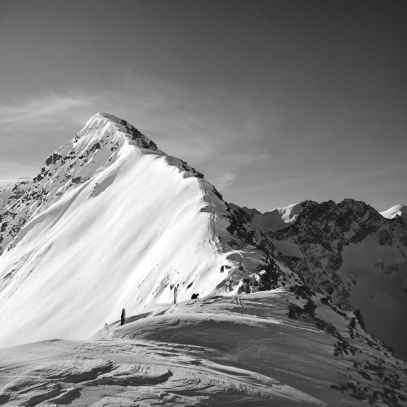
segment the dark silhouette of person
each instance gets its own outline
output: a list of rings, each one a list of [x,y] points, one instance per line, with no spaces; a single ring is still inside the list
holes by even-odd
[[[126,318],[125,313],[125,309],[122,309],[121,318],[121,325],[122,327],[125,323]]]

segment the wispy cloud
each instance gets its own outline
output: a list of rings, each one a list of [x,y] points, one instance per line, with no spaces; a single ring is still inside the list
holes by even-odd
[[[236,176],[236,174],[227,172],[226,173],[222,173],[216,176],[216,175],[211,178],[211,182],[215,185],[218,190],[222,191],[227,189],[234,183]]]
[[[0,161],[0,171],[1,177],[0,177],[3,181],[7,180],[11,180],[32,175],[37,175],[41,169],[40,165],[32,164],[24,164],[13,161],[8,159],[2,158]]]
[[[93,111],[94,107],[97,103],[100,96],[77,94],[61,94],[42,94],[35,97],[31,96],[22,97],[14,100],[7,104],[4,103],[0,105],[0,137],[2,150],[10,149],[30,142],[34,139],[49,136],[57,134],[75,124],[83,123],[90,111]]]
[[[114,78],[103,90],[97,91],[75,90],[60,94],[54,93],[23,97],[8,104],[4,103],[0,104],[0,144],[0,151],[28,144],[38,139],[43,140],[42,145],[47,145],[46,141],[57,138],[61,144],[69,140],[91,116],[98,112],[107,112],[127,120],[158,144],[161,149],[170,154],[181,158],[201,170],[217,168],[210,180],[220,189],[225,189],[232,185],[240,167],[247,165],[255,166],[271,160],[271,156],[258,145],[265,131],[261,120],[257,120],[250,105],[221,90],[212,90],[198,93],[145,75],[124,72]],[[46,151],[44,157],[52,151]]]
[[[381,177],[385,176],[390,176],[407,170],[407,163],[403,161],[404,162],[397,162],[389,164],[383,164],[379,163],[376,167],[372,167],[368,169],[363,169],[358,171],[346,172],[341,173],[332,175],[333,181],[325,186],[325,188],[336,188],[341,187],[348,184],[352,184],[354,185],[360,183],[367,182],[371,180],[376,180]]]
[[[66,95],[60,96],[54,94],[50,94],[36,99],[32,98],[22,101],[15,100],[13,104],[0,106],[0,125],[4,126],[8,126],[12,129],[16,127],[23,127],[28,124],[53,123],[55,122],[55,115],[63,113],[67,111],[76,110],[83,107],[84,101],[83,99],[75,99]]]
[[[306,185],[310,183],[318,182],[328,180],[334,177],[334,174],[322,174],[320,175],[288,178],[277,181],[239,187],[238,189],[248,191],[253,191],[277,188],[290,187],[294,187],[298,185]]]
[[[123,116],[159,144],[162,149],[173,155],[177,154],[193,161],[193,164],[203,163],[207,159],[211,160],[215,157],[222,157],[225,163],[229,156],[231,162],[238,163],[232,156],[237,154],[241,156],[242,161],[254,162],[256,157],[264,153],[258,144],[264,133],[264,123],[256,118],[251,105],[223,90],[213,90],[198,92],[177,86],[148,76],[126,72],[121,74],[115,83],[115,88],[109,92],[110,99],[116,101],[112,109]],[[267,112],[268,116],[272,116],[273,112]]]

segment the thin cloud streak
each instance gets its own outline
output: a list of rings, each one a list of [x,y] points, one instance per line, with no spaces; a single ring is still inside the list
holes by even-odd
[[[227,189],[234,183],[236,178],[236,174],[227,172],[217,176],[215,176],[211,178],[211,182],[219,191],[223,191]]]
[[[269,188],[267,189],[282,187],[297,184],[305,184],[313,182],[326,181],[330,181],[322,184],[318,188],[328,189],[332,189],[349,184],[354,184],[359,181],[363,181],[375,178],[383,175],[387,175],[407,170],[407,163],[397,163],[384,166],[378,168],[362,170],[358,172],[344,173],[327,173],[325,174],[291,178],[259,185],[255,185],[239,188],[236,189],[241,189],[253,191],[260,189]]]
[[[387,165],[374,168],[367,169],[356,172],[349,173],[337,175],[335,175],[340,177],[331,183],[324,186],[326,188],[335,188],[346,185],[346,184],[369,180],[379,177],[407,170],[407,163],[402,163],[394,163]]]
[[[260,121],[256,122],[251,115],[250,106],[222,91],[198,93],[143,75],[127,72],[116,78],[114,89],[107,88],[100,92],[74,91],[62,94],[55,93],[17,100],[10,104],[0,106],[0,139],[5,150],[24,146],[38,139],[56,138],[63,143],[68,141],[71,134],[78,131],[92,115],[98,112],[107,112],[127,120],[134,125],[168,154],[180,157],[199,169],[211,168],[217,162],[222,161],[222,170],[226,173],[212,179],[215,184],[215,179],[221,179],[222,188],[228,188],[234,181],[230,175],[236,173],[239,166],[264,162],[270,159],[270,155],[257,147],[256,138],[261,138],[264,130]],[[0,178],[5,176],[0,171]]]
[[[21,128],[26,128],[29,132],[30,128],[29,125],[57,123],[61,114],[76,112],[94,104],[100,97],[80,95],[76,97],[65,95],[49,94],[47,95],[42,95],[36,98],[28,97],[24,100],[14,100],[12,104],[8,105],[0,105],[0,124],[3,128],[3,132]]]
[[[235,190],[254,191],[264,189],[270,189],[274,188],[283,187],[296,184],[304,184],[311,181],[317,181],[326,180],[335,176],[332,174],[322,174],[324,175],[313,176],[299,177],[282,180],[268,183],[263,183],[260,185],[255,185],[240,187]]]
[[[26,164],[18,163],[1,157],[0,164],[0,174],[2,174],[2,181],[9,180],[13,180],[19,178],[23,178],[29,176],[35,176],[40,172],[41,166],[40,164]]]
[[[30,143],[34,140],[60,133],[70,128],[72,124],[79,126],[84,123],[87,111],[93,111],[93,107],[97,102],[100,96],[71,95],[45,94],[35,97],[28,97],[24,100],[14,100],[10,105],[0,104],[0,129],[1,151],[3,151]]]

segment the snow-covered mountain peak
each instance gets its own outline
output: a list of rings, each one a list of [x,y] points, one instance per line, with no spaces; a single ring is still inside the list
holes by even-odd
[[[398,204],[394,206],[385,211],[379,213],[383,216],[388,219],[393,219],[398,217],[399,216],[407,226],[407,206],[405,205]]]
[[[48,157],[39,175],[32,179],[16,183],[11,189],[11,195],[4,189],[5,202],[4,210],[0,212],[0,321],[12,308],[11,297],[19,299],[19,310],[27,316],[31,309],[35,313],[27,319],[31,340],[47,338],[51,335],[80,338],[89,334],[101,324],[114,318],[121,309],[137,310],[150,303],[171,301],[174,287],[178,286],[179,299],[189,299],[195,289],[202,295],[212,292],[228,275],[219,271],[223,264],[232,263],[225,258],[235,250],[228,248],[224,252],[214,231],[218,212],[226,213],[226,206],[214,188],[196,171],[180,159],[166,155],[150,140],[125,121],[106,114],[97,114],[90,119],[76,137]],[[96,313],[91,326],[84,320],[78,324],[76,312],[88,299],[93,303],[89,309]],[[16,323],[14,332],[0,344],[27,340],[24,326]],[[33,310],[38,308],[52,316],[45,325],[35,322],[42,314]],[[51,321],[54,317],[63,322],[55,332]],[[221,219],[219,229],[225,229],[229,222]]]
[[[141,132],[128,122],[113,115],[105,113],[97,113],[88,120],[85,126],[76,136],[73,143],[74,147],[78,147],[82,145],[88,146],[93,142],[102,142],[108,139],[110,143],[114,142],[120,145],[126,140],[137,147],[156,151],[157,153],[164,154],[161,150],[159,150],[156,144],[145,136]]]
[[[113,165],[119,165],[120,157],[124,158],[130,155],[136,160],[146,154],[165,155],[154,142],[150,140],[134,127],[126,121],[106,113],[98,113],[89,119],[82,130],[70,141],[61,146],[58,150],[48,156],[39,174],[33,178],[19,179],[0,187],[0,209],[5,212],[0,214],[0,219],[3,233],[0,237],[0,255],[9,243],[14,239],[25,224],[58,202],[70,192],[107,169]],[[179,170],[196,176],[194,170],[179,160],[165,156],[168,165],[176,165]]]
[[[271,229],[277,230],[284,229],[297,221],[299,214],[303,212],[303,207],[300,202],[286,207],[278,208],[273,209],[271,212],[266,212],[262,217],[267,220],[271,227]]]

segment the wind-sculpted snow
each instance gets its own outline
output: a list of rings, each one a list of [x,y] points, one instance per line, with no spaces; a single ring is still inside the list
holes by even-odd
[[[169,305],[149,306],[141,313],[130,316],[124,326],[116,328],[117,323],[111,324],[109,336],[91,341],[49,341],[0,350],[0,403],[8,405],[50,405],[68,404],[75,406],[127,405],[206,406],[324,406],[373,404],[395,406],[406,406],[407,365],[390,355],[387,349],[362,329],[353,313],[338,311],[327,298],[297,286],[290,290],[284,289],[242,296],[239,302],[234,295],[210,296],[202,300],[186,301],[175,306]]]

